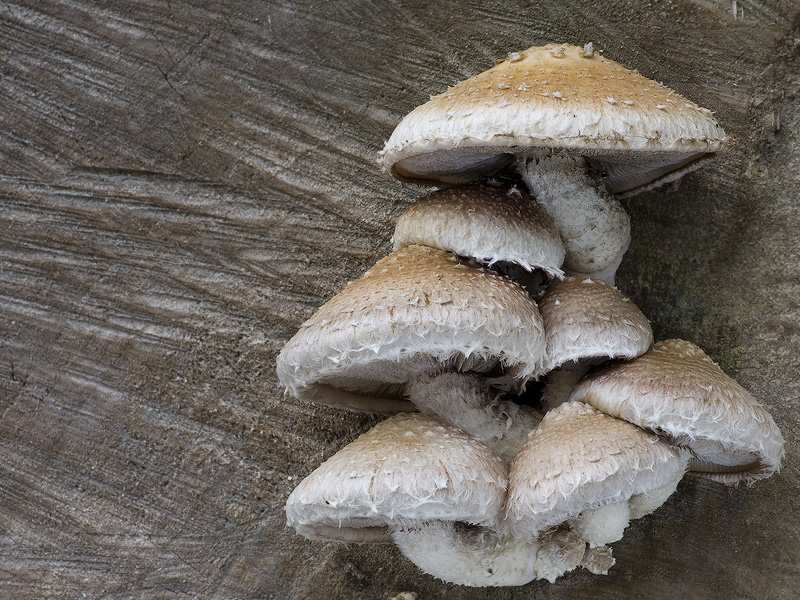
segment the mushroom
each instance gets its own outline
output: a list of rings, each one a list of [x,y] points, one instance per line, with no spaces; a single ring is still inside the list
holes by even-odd
[[[698,347],[687,341],[673,339],[657,343],[646,353],[632,361],[609,364],[583,378],[571,393],[570,400],[589,403],[604,412],[654,432],[675,444],[687,448],[693,455],[689,468],[701,476],[729,485],[743,481],[748,484],[770,476],[779,469],[784,453],[782,435],[770,415],[751,394],[731,378]]]
[[[507,466],[496,453],[461,430],[426,415],[400,413],[378,424],[325,462],[301,482],[289,497],[286,506],[287,523],[309,539],[354,542],[394,542],[423,571],[451,582],[470,586],[521,585],[539,577],[553,578],[578,565],[583,557],[584,543],[573,534],[565,532],[530,541],[516,540],[499,530],[507,480]]]
[[[393,237],[394,249],[398,250],[410,244],[421,244],[451,251],[458,255],[469,257],[518,281],[530,291],[537,289],[537,282],[532,273],[541,272],[548,279],[563,279],[564,248],[553,221],[528,193],[516,187],[481,184],[463,184],[435,191],[409,206],[398,219]]]
[[[632,359],[648,350],[653,342],[653,334],[648,320],[636,305],[614,287],[592,279],[571,277],[550,285],[538,301],[540,312],[543,318],[547,341],[548,371],[542,397],[545,407],[550,409],[567,400],[575,384],[592,367],[612,358]]]
[[[540,416],[533,409],[498,399],[501,390],[522,391],[526,381],[541,374],[545,359],[545,341],[541,318],[534,300],[518,284],[475,263],[431,247],[413,245],[391,253],[317,311],[279,353],[276,369],[280,380],[297,398],[386,414],[415,409],[432,412],[488,443],[510,461]]]
[[[566,247],[565,269],[575,274],[587,274],[613,284],[613,274],[629,242],[630,220],[617,199],[630,196],[676,180],[713,158],[725,146],[726,136],[709,111],[688,101],[671,90],[595,53],[588,44],[582,48],[566,44],[552,44],[514,53],[485,72],[458,84],[408,114],[394,131],[378,158],[384,170],[402,181],[437,184],[470,181],[513,166],[554,221]]]
[[[509,531],[518,538],[537,537],[553,528],[566,524],[592,547],[600,547],[620,539],[628,522],[651,512],[663,503],[676,488],[687,467],[688,453],[663,441],[657,436],[625,421],[611,417],[583,402],[568,402],[547,413],[518,454],[511,466],[505,514]]]
[[[399,413],[379,423],[326,461],[302,481],[289,496],[286,506],[287,523],[309,539],[333,541],[391,542],[391,530],[433,520],[456,521],[493,528],[498,525],[505,496],[508,468],[495,452],[462,431],[435,418],[417,413]]]

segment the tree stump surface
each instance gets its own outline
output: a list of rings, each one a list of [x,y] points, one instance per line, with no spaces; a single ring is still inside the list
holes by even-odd
[[[517,3],[501,0],[462,3],[280,0],[246,2],[4,1],[0,12],[0,598],[315,598],[386,599],[411,591],[421,599],[796,598],[800,585],[800,514],[797,401],[800,385],[800,5],[790,0],[737,0],[590,3],[574,0]],[[689,476],[659,511],[632,524],[614,548],[617,563],[606,577],[577,570],[552,584],[537,581],[521,588],[473,589],[443,583],[419,572],[392,547],[310,543],[285,527],[283,505],[294,486],[328,457],[375,423],[378,417],[302,403],[284,395],[273,368],[278,351],[316,309],[389,251],[394,220],[425,189],[400,185],[378,170],[375,155],[403,115],[447,86],[484,70],[509,52],[554,41],[592,43],[608,57],[663,83],[713,112],[736,142],[722,159],[686,178],[677,192],[653,191],[629,201],[634,238],[617,283],[651,320],[657,339],[680,337],[697,343],[767,406],[788,441],[783,472],[750,488],[730,489]]]

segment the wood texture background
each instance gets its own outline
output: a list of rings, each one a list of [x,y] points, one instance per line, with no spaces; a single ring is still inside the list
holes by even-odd
[[[336,0],[275,0],[244,2],[0,1],[0,598],[317,598],[386,599],[406,590],[422,599],[797,598],[800,588],[800,513],[797,401],[800,387],[800,4],[791,0],[556,1],[468,0],[464,2]],[[414,106],[512,51],[552,41],[592,42],[609,57],[664,83],[711,110],[737,142],[722,160],[686,179],[677,193],[653,192],[632,200],[633,241],[617,283],[652,319],[657,338],[682,337],[696,342],[768,406],[789,443],[782,473],[753,487],[730,490],[688,476],[664,508],[632,525],[614,549],[618,563],[605,578],[578,571],[556,582],[493,590],[454,587],[421,574],[392,548],[311,543],[286,529],[282,505],[295,484],[326,458],[376,422],[376,417],[307,405],[284,396],[274,373],[274,356],[307,317],[386,252],[395,218],[423,189],[400,186],[378,171],[374,158],[398,120]]]

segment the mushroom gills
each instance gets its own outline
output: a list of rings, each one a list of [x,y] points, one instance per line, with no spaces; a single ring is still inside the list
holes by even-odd
[[[760,464],[758,456],[750,452],[725,447],[722,443],[712,440],[694,439],[691,448],[693,455],[690,459],[689,467],[690,471],[710,473],[733,473],[757,470]],[[673,443],[689,447],[689,436],[682,436],[675,439]]]
[[[431,152],[407,158],[395,164],[395,169],[399,177],[411,180],[431,181],[449,183],[463,183],[473,181],[482,177],[494,175],[508,168],[513,162],[514,158],[513,154],[493,152],[480,149],[465,148],[458,151],[448,150]]]
[[[308,395],[310,400],[318,399],[326,404],[385,414],[415,411],[414,405],[405,398],[405,380],[408,376],[403,367],[395,360],[375,360],[373,363],[353,365],[346,373],[328,375],[320,379],[316,386]],[[501,389],[513,389],[517,386],[511,375],[505,375],[501,372],[498,360],[484,358],[474,354],[468,357],[460,353],[455,353],[441,362],[432,357],[420,353],[417,359],[416,369],[421,373],[429,370],[450,369],[457,371],[480,373],[492,377],[492,385]]]
[[[706,473],[738,473],[758,470],[761,464],[759,460],[755,460],[747,463],[733,464],[727,465],[701,459],[697,458],[690,458],[688,470],[691,472]]]
[[[351,519],[348,526],[317,524],[312,526],[303,524],[296,524],[295,529],[297,533],[313,541],[357,543],[392,543],[390,527],[377,525],[362,527],[357,525],[357,520]]]
[[[598,172],[603,173],[603,180],[607,188],[619,199],[624,199],[650,189],[656,188],[680,178],[688,172],[693,171],[716,158],[716,154],[694,153],[687,153],[681,156],[656,158],[650,161],[642,160],[635,162],[625,159],[612,157],[600,159],[586,157],[589,164]]]

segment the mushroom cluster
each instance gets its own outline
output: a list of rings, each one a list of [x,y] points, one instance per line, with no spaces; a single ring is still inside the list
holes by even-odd
[[[682,340],[655,341],[648,319],[612,283],[629,240],[629,219],[618,199],[673,181],[712,158],[724,145],[726,136],[709,112],[585,47],[559,44],[514,53],[489,71],[459,84],[410,113],[398,126],[378,158],[385,170],[401,180],[444,185],[411,205],[397,221],[393,251],[320,308],[286,345],[277,358],[277,374],[289,393],[305,400],[390,416],[319,466],[295,488],[286,504],[287,523],[310,540],[393,543],[423,571],[449,582],[472,586],[522,585],[534,579],[553,580],[578,566],[603,575],[614,563],[609,544],[621,539],[629,521],[653,512],[667,500],[687,471],[729,485],[750,484],[777,471],[783,456],[783,438],[768,412],[698,347]],[[513,172],[523,183],[488,179]],[[532,381],[539,393],[522,395]]]

